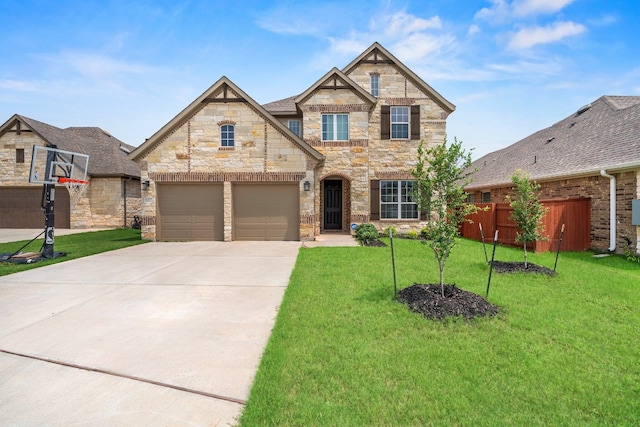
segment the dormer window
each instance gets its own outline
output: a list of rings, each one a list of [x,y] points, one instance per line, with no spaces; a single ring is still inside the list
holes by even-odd
[[[370,92],[374,97],[378,97],[379,95],[379,74],[371,74],[370,77]]]

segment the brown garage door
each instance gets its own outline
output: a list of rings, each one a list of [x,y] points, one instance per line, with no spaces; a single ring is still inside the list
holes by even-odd
[[[35,187],[0,187],[0,228],[44,228],[44,214],[41,208],[42,186]],[[54,208],[55,216],[55,228],[70,228],[70,216],[69,195],[65,187],[56,187]]]
[[[224,219],[223,188],[222,184],[158,184],[158,191],[157,217],[158,221],[158,240],[167,241],[224,241]]]
[[[269,240],[273,241],[290,240],[299,240],[299,193],[298,184],[235,184],[233,190],[234,228],[234,240]]]

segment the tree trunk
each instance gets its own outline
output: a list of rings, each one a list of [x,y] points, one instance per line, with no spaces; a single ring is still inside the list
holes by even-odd
[[[529,268],[528,267],[527,256],[527,240],[524,240],[524,259],[525,269]]]
[[[444,263],[440,261],[439,262],[439,266],[440,280],[441,292],[443,299],[444,297],[444,282],[443,277]]]

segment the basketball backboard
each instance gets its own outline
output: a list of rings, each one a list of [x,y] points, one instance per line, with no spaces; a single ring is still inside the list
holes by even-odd
[[[59,184],[59,178],[81,182],[86,182],[89,156],[84,154],[66,151],[51,147],[34,145],[32,155],[29,182],[39,184]]]

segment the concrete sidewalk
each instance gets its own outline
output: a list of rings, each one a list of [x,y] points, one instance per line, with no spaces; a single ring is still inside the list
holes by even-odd
[[[39,236],[44,231],[44,227],[40,229],[16,229],[4,228],[0,229],[0,243],[22,241],[27,240],[31,240]],[[113,228],[102,228],[80,229],[70,229],[54,228],[54,236],[60,236],[79,233],[90,232],[112,229]],[[43,234],[38,238],[44,238],[44,234]]]
[[[38,426],[43,425],[208,425],[232,425],[242,409],[273,324],[300,247],[300,242],[186,242],[182,243],[149,243],[18,273],[0,278],[0,425]]]

